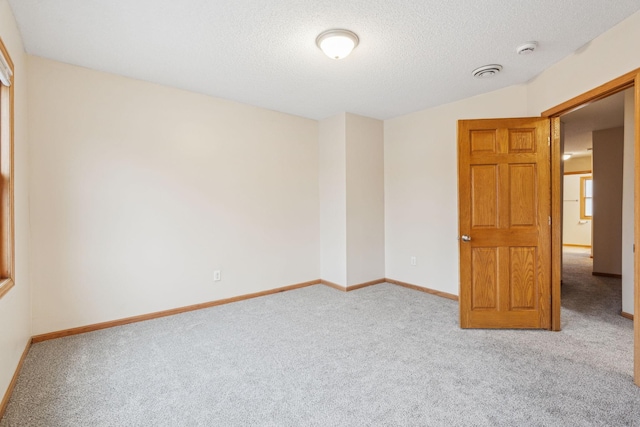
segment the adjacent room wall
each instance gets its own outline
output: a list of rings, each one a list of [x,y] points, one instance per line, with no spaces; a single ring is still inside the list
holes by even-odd
[[[582,156],[572,157],[564,162],[564,172],[565,174],[573,172],[578,172],[591,171],[592,167],[592,156]]]
[[[633,249],[634,241],[634,176],[635,130],[634,107],[635,105],[633,89],[628,89],[625,94],[624,123],[624,144],[623,177],[622,237],[622,311],[629,314],[634,314],[634,253]]]
[[[594,198],[593,217],[593,272],[598,273],[622,275],[622,204],[623,170],[624,128],[620,127],[593,132],[593,194]]]
[[[526,86],[514,86],[508,88],[385,121],[384,149],[385,205],[386,277],[424,287],[457,295],[459,281],[458,250],[457,129],[457,120],[462,119],[526,116]],[[411,257],[416,257],[416,266],[411,266]]]
[[[29,113],[32,171],[31,176],[33,284],[33,334],[37,334],[287,286],[319,278],[318,125],[316,121],[55,62],[37,57],[29,57]],[[213,282],[213,271],[220,269],[223,280]]]
[[[14,65],[15,99],[14,134],[14,192],[15,214],[15,285],[0,301],[0,401],[3,398],[22,354],[31,336],[30,280],[29,275],[29,198],[28,191],[29,169],[29,157],[27,115],[27,62],[20,34],[11,10],[6,0],[0,0],[0,36],[8,50]]]
[[[592,228],[592,221],[581,219],[580,214],[580,193],[581,178],[591,176],[591,174],[570,174],[564,176],[563,197],[563,244],[568,245],[591,246]]]
[[[592,155],[587,156],[575,156],[563,161],[563,170],[565,174],[563,181],[563,244],[576,245],[591,246],[592,228],[592,220],[584,220],[580,218],[580,178],[586,176],[590,176],[592,168]],[[585,174],[575,175],[576,172],[583,172],[588,171],[589,173]],[[592,139],[591,131],[588,138]]]

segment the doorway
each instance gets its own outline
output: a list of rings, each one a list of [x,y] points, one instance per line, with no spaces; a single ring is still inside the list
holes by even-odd
[[[633,219],[634,228],[633,237],[633,245],[640,244],[640,112],[640,70],[635,70],[548,110],[543,112],[541,116],[550,118],[552,123],[551,165],[552,187],[551,191],[552,195],[552,330],[561,330],[561,285],[562,263],[562,183],[563,177],[561,156],[562,152],[561,129],[560,117],[571,112],[629,88],[633,88],[634,97],[633,118],[634,127],[633,144],[635,149],[633,163],[634,196],[633,207],[634,212]],[[633,260],[634,294],[633,301],[634,313],[639,314],[634,317],[634,382],[640,386],[640,288],[638,279],[640,271],[640,253],[633,251]]]
[[[633,118],[633,89],[628,89],[561,116],[563,155],[563,218],[562,223],[563,273],[563,308],[565,293],[577,291],[581,282],[586,284],[601,283],[602,287],[594,286],[593,291],[604,291],[598,299],[618,301],[618,305],[603,305],[611,315],[625,314],[628,318],[633,311]],[[568,284],[566,275],[569,270],[571,277]],[[610,289],[608,296],[604,289]]]

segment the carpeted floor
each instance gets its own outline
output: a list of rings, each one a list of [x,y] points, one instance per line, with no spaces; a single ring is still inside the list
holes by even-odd
[[[640,390],[632,383],[632,322],[620,316],[620,283],[583,274],[584,255],[565,255],[563,332],[463,330],[458,329],[458,305],[452,301],[385,283],[345,294],[321,285],[166,318],[35,344],[30,351],[1,426],[446,426],[640,426]]]

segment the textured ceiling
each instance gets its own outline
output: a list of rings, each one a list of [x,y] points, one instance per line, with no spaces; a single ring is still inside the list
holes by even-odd
[[[527,81],[640,9],[640,0],[462,0],[452,1],[430,0],[14,0],[9,0],[19,25],[28,53],[68,63],[158,83],[315,119],[322,119],[343,111],[381,119],[389,118]],[[329,28],[347,28],[359,34],[360,44],[348,59],[337,61],[328,58],[315,46],[315,37]],[[495,78],[481,80],[470,77],[473,68],[492,63],[502,64],[505,70]],[[515,53],[516,46],[530,40],[538,41],[539,47],[534,55],[520,56]]]

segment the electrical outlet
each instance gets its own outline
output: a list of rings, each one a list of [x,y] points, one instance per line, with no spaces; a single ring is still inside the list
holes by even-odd
[[[219,270],[215,270],[214,273],[214,281],[220,281],[221,279],[221,271]]]
[[[412,256],[410,259],[410,263],[412,266],[416,266],[417,264],[417,260],[415,256]]]

